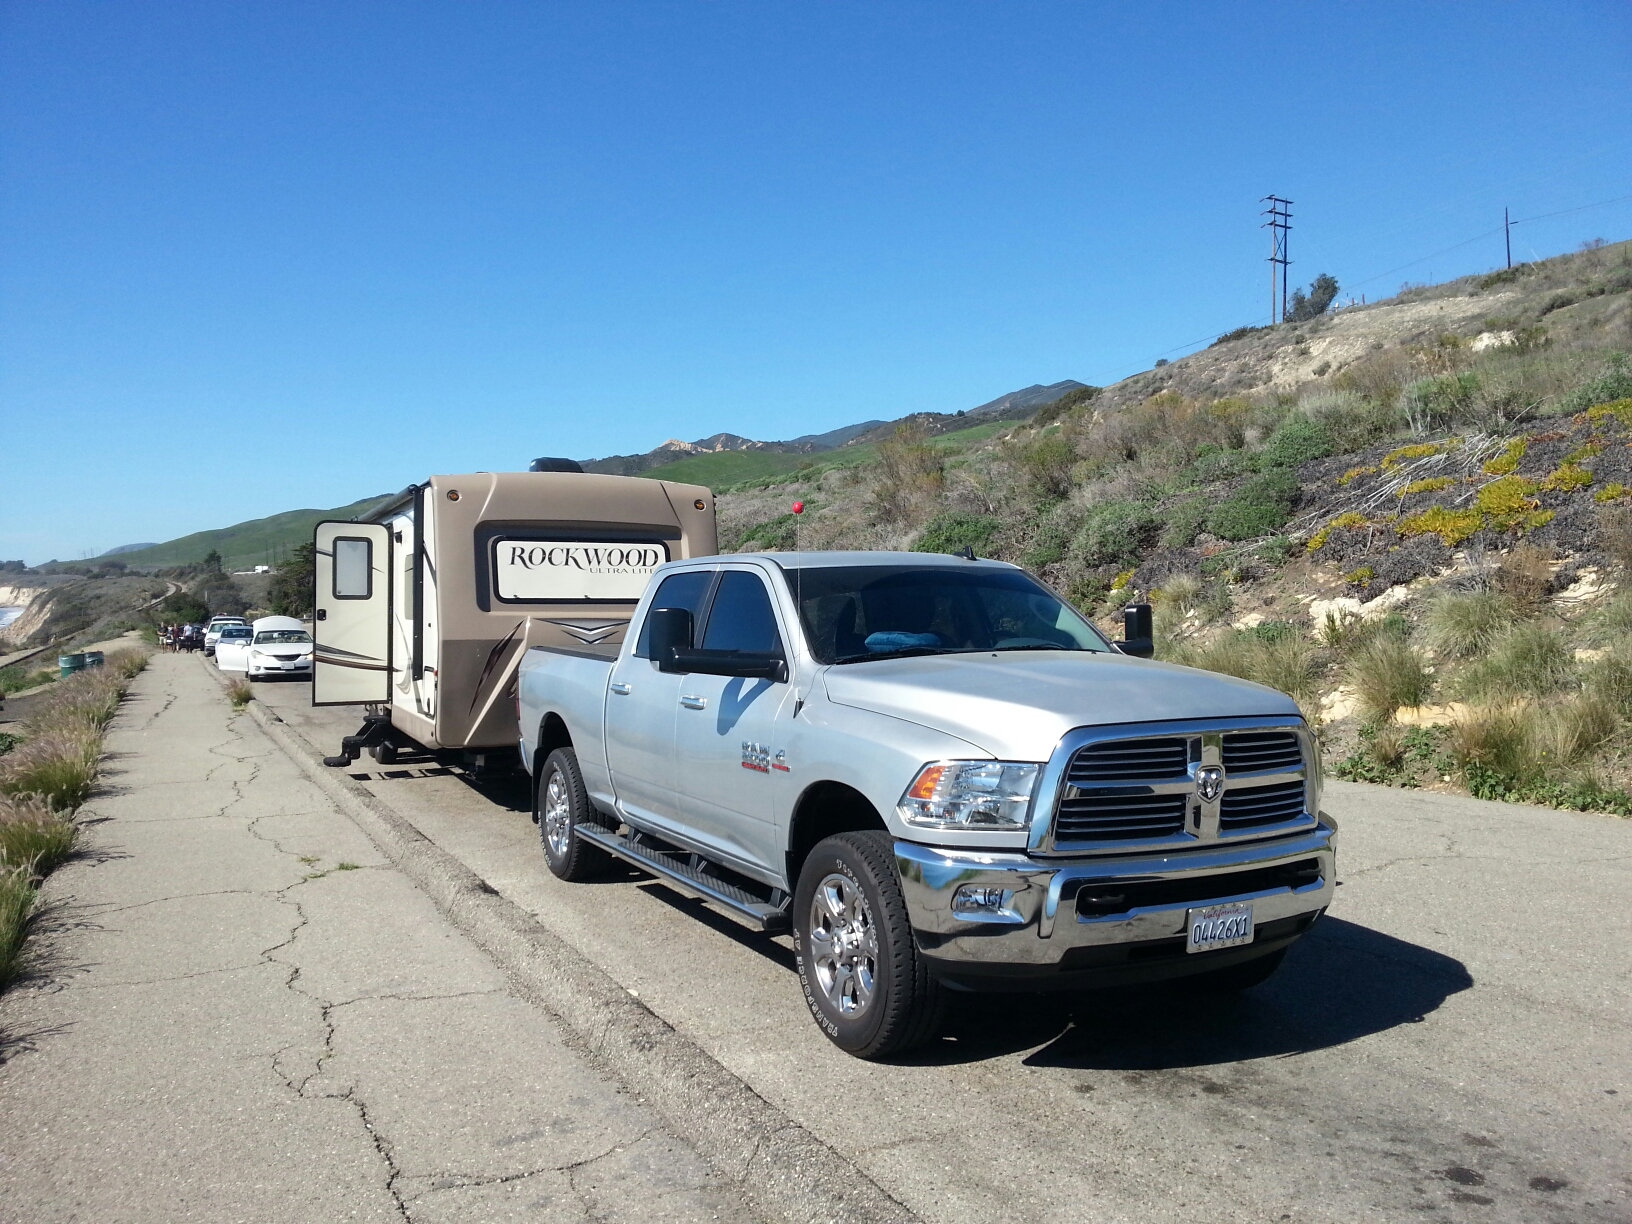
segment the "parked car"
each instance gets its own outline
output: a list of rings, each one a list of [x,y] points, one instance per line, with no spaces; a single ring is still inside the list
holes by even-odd
[[[292,617],[273,616],[257,619],[252,626],[253,636],[246,655],[246,671],[248,679],[252,681],[270,676],[293,676],[305,679],[311,677],[314,641],[302,622]]]
[[[255,634],[249,625],[240,623],[221,626],[214,648],[214,660],[219,671],[247,671],[249,650]]]
[[[1111,644],[1087,620],[1021,569],[997,562],[897,553],[792,553],[688,559],[657,568],[618,650],[533,646],[518,667],[521,751],[532,777],[546,865],[562,880],[589,879],[617,856],[764,932],[790,932],[811,1018],[837,1046],[876,1059],[930,1038],[947,991],[1081,989],[1183,978],[1205,992],[1244,990],[1266,979],[1334,898],[1336,825],[1320,811],[1319,750],[1295,703],[1283,693],[1239,679],[1154,661],[1148,605],[1128,608],[1124,642]]]
[[[208,658],[214,654],[218,640],[222,631],[226,626],[231,625],[247,627],[247,623],[244,618],[235,616],[218,616],[212,618],[206,627],[204,641],[204,653]]]

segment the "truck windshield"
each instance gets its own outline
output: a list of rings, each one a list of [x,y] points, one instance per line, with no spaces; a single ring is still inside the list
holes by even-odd
[[[1032,650],[1111,651],[1109,643],[1082,617],[1043,586],[1022,572],[992,568],[854,566],[850,567],[812,567],[788,571],[787,581],[800,603],[801,620],[813,654],[824,664],[841,664],[920,654]]]

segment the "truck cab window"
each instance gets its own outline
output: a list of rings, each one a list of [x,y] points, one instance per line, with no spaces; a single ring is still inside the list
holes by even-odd
[[[714,575],[712,570],[700,570],[671,575],[663,580],[648,608],[681,608],[691,612],[694,625],[700,621],[703,605]],[[634,653],[636,657],[651,659],[649,628],[644,620]]]
[[[764,582],[754,574],[743,571],[727,571],[722,577],[709,617],[702,645],[702,649],[782,654],[782,647],[775,616]]]

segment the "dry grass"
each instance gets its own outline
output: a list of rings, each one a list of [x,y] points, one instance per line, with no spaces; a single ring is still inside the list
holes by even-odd
[[[239,678],[232,681],[227,685],[227,693],[235,710],[242,710],[254,697],[254,689],[252,684],[246,679]]]
[[[34,879],[43,878],[66,858],[72,849],[77,829],[70,818],[56,811],[39,795],[0,796],[0,870],[25,869]]]
[[[8,984],[14,976],[35,896],[35,891],[30,872],[24,869],[0,867],[0,989]]]
[[[1356,694],[1361,710],[1371,722],[1389,722],[1398,708],[1419,706],[1425,703],[1432,690],[1432,679],[1419,652],[1402,638],[1393,634],[1378,634],[1355,650],[1349,658],[1345,669],[1347,682]]]
[[[1229,631],[1203,643],[1180,643],[1166,656],[1175,662],[1244,679],[1276,689],[1291,696],[1309,716],[1318,711],[1320,693],[1313,646],[1298,633],[1290,632],[1274,637],[1247,631]]]
[[[100,728],[70,726],[35,731],[17,747],[0,759],[0,796],[37,795],[58,811],[72,811],[84,803],[94,789],[101,749]]]
[[[1515,621],[1514,607],[1507,596],[1495,591],[1476,591],[1459,594],[1445,594],[1432,601],[1427,608],[1425,622],[1427,646],[1437,655],[1447,658],[1472,658],[1488,650],[1492,642]]]
[[[1452,726],[1448,742],[1452,758],[1464,769],[1471,765],[1483,766],[1507,778],[1528,779],[1539,773],[1539,755],[1534,728],[1534,714],[1529,706],[1516,705],[1472,707]]]
[[[1550,763],[1567,766],[1581,763],[1594,755],[1620,731],[1619,710],[1611,700],[1597,693],[1586,693],[1547,711],[1543,724],[1545,728],[1546,757]]]
[[[1458,678],[1458,688],[1464,696],[1477,700],[1523,697],[1547,697],[1570,689],[1576,681],[1576,667],[1572,648],[1559,630],[1537,621],[1524,621],[1513,626],[1497,638],[1485,654],[1465,668]]]
[[[1533,612],[1541,607],[1550,592],[1553,571],[1550,563],[1550,554],[1528,543],[1520,543],[1513,548],[1496,568],[1493,579],[1497,590],[1508,598],[1514,606],[1522,612]]]

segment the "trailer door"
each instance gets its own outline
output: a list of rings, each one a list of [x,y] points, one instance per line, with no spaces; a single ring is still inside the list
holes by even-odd
[[[317,524],[314,537],[315,563],[313,706],[332,705],[389,703],[392,674],[390,528],[381,524],[329,521]]]

